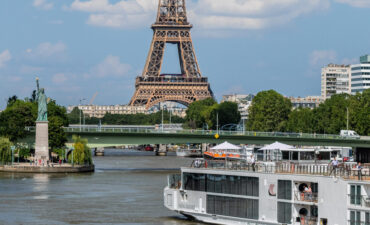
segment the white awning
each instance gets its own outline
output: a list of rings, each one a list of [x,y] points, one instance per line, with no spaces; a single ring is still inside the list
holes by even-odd
[[[240,147],[227,142],[225,142],[223,143],[218,145],[211,148],[211,150],[239,150],[243,148]]]
[[[287,145],[279,142],[275,142],[271,144],[259,149],[260,150],[287,150],[296,149],[293,146]]]

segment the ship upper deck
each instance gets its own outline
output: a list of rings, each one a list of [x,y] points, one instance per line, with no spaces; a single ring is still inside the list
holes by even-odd
[[[298,162],[286,161],[264,162],[258,162],[253,165],[253,164],[241,159],[235,160],[217,160],[195,159],[192,163],[189,168],[201,169],[207,171],[213,170],[228,171],[237,171],[255,173],[287,174],[296,175],[307,175],[316,176],[337,177],[346,180],[353,180],[366,182],[370,182],[370,166],[365,165],[358,168],[356,163],[354,162],[339,163],[336,168],[329,163],[321,162]]]

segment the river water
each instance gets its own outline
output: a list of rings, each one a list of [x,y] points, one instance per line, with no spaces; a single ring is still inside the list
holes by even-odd
[[[102,157],[93,157],[96,168],[95,173],[83,174],[73,174],[69,175],[63,174],[54,175],[46,174],[30,174],[0,173],[0,223],[5,225],[12,224],[48,225],[81,224],[133,224],[137,225],[150,224],[177,225],[194,225],[199,224],[187,220],[182,216],[168,210],[163,205],[163,190],[167,182],[167,175],[176,172],[179,167],[190,165],[192,159],[173,156],[161,157],[156,156],[151,152],[141,152],[133,150],[112,150],[105,150],[106,156]]]

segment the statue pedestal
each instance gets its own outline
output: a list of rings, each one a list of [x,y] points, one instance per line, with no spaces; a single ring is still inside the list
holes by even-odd
[[[36,133],[35,152],[35,158],[36,160],[40,159],[45,160],[49,160],[49,148],[48,129],[48,121],[36,121]]]

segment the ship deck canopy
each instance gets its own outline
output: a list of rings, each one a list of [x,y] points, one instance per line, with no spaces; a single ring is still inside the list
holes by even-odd
[[[215,146],[210,149],[212,150],[241,150],[242,148],[238,146],[232,144],[226,141],[226,142],[223,143]]]

